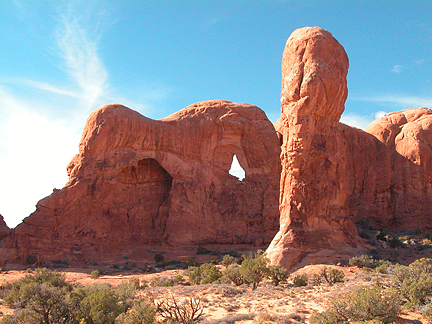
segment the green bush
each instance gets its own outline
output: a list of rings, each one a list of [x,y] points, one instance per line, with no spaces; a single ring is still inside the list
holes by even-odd
[[[245,283],[245,280],[239,266],[231,266],[226,269],[225,269],[223,273],[224,275],[225,276],[234,283],[235,286],[239,286]]]
[[[131,308],[129,312],[120,314],[115,320],[115,324],[152,324],[157,322],[155,318],[156,314],[156,309],[153,303],[147,300],[143,300],[137,303]]]
[[[96,279],[100,277],[101,276],[101,272],[98,270],[93,270],[90,275],[91,279]]]
[[[360,287],[350,293],[337,295],[331,301],[331,307],[325,311],[320,313],[314,313],[309,320],[311,324],[322,323],[336,323],[351,322],[376,321],[386,323],[392,322],[400,313],[400,298],[397,290],[390,288],[386,289],[381,287],[368,288]]]
[[[45,269],[37,269],[32,273],[13,283],[4,300],[5,303],[13,308],[18,308],[13,315],[5,316],[0,323],[19,324],[56,324],[60,323],[101,324],[128,323],[143,323],[150,324],[154,322],[155,309],[150,306],[137,301],[136,297],[139,284],[138,278],[126,284],[122,284],[116,287],[104,284],[96,284],[83,287],[74,287],[66,282],[64,274],[49,270]]]
[[[330,268],[324,267],[322,271],[322,275],[327,283],[331,286],[336,283],[339,282],[343,282],[345,277],[344,273],[340,270],[334,268]]]
[[[212,253],[212,251],[202,246],[199,246],[197,249],[196,255],[197,253],[197,255],[210,254]]]
[[[237,262],[237,259],[234,257],[228,254],[227,254],[223,256],[221,263],[223,266],[227,267]]]
[[[408,266],[398,265],[395,266],[392,279],[393,283],[403,297],[405,302],[405,306],[409,307],[413,307],[424,304],[428,299],[432,297],[432,259],[421,258],[415,261]]]
[[[269,265],[267,273],[268,273],[268,277],[272,282],[274,286],[278,286],[279,283],[288,279],[289,275],[288,271],[286,268],[274,265]]]
[[[203,264],[199,267],[189,267],[187,271],[187,273],[190,282],[197,285],[202,284],[207,284],[212,283],[216,281],[221,277],[222,277],[222,274],[217,267],[213,264],[209,263],[204,263],[206,264]]]
[[[348,260],[350,266],[356,266],[360,268],[366,267],[369,268],[374,268],[375,266],[375,261],[371,256],[367,255],[364,255],[366,254],[354,257]]]
[[[304,275],[298,275],[294,278],[293,283],[295,287],[300,287],[309,285],[308,284],[308,278],[306,274],[302,274]]]
[[[267,277],[268,273],[268,269],[267,265],[269,261],[265,256],[263,252],[259,250],[253,258],[245,257],[242,262],[240,267],[240,271],[246,283],[252,284],[252,290],[256,289],[258,285],[263,279]]]

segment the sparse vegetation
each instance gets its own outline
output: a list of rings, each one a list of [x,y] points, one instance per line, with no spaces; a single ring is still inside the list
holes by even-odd
[[[333,268],[324,267],[321,273],[322,276],[329,285],[331,286],[338,282],[343,282],[345,277],[344,273],[340,270]]]
[[[164,320],[173,323],[190,324],[196,322],[200,320],[203,314],[205,306],[205,299],[201,296],[179,299],[172,295],[165,299],[156,302],[156,308],[157,310]]]
[[[217,268],[214,264],[209,263],[205,263],[199,267],[189,267],[187,272],[189,279],[190,282],[197,285],[200,284],[205,284],[212,283],[216,281],[221,277],[222,277],[222,273]]]
[[[286,269],[270,265],[263,252],[253,254],[243,255],[241,264],[227,262],[223,265],[216,265],[212,261],[184,270],[177,269],[167,271],[160,268],[149,274],[139,273],[132,275],[128,272],[121,275],[105,266],[98,265],[86,278],[97,278],[104,270],[104,275],[96,282],[107,282],[111,277],[116,279],[118,287],[102,283],[79,286],[67,282],[65,274],[47,269],[33,269],[27,273],[22,272],[23,277],[15,282],[1,284],[0,291],[3,305],[13,309],[13,314],[2,316],[0,323],[34,324],[38,323],[87,324],[103,323],[122,324],[143,323],[147,324],[164,323],[194,323],[198,321],[211,324],[236,322],[242,320],[253,320],[257,323],[295,323],[308,321],[312,323],[339,323],[371,321],[375,323],[393,322],[397,316],[404,317],[406,312],[413,313],[423,321],[432,318],[432,259],[420,259],[407,266],[397,265],[365,255],[349,259],[349,265],[359,267],[346,269],[339,266],[310,266],[292,274],[293,280],[287,281],[289,273]],[[311,315],[313,305],[321,301],[330,301],[328,309]],[[223,311],[225,316],[215,320],[212,314]],[[401,314],[402,304],[407,308]],[[380,271],[380,266],[388,271]],[[343,285],[336,284],[344,281]]]
[[[101,276],[101,272],[98,270],[93,270],[90,275],[90,276],[92,279],[96,279],[100,277]]]
[[[306,274],[302,274],[304,275],[298,275],[294,278],[293,283],[295,287],[300,287],[309,285],[308,284],[308,278]]]
[[[331,299],[331,307],[323,312],[313,314],[309,320],[311,324],[326,323],[339,323],[365,321],[375,321],[384,323],[388,323],[394,320],[396,316],[400,313],[400,298],[397,291],[391,288],[386,289],[381,287],[366,288],[364,287],[359,287],[348,294],[340,294]]]

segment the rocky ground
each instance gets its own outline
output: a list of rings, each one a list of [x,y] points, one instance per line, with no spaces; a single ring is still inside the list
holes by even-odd
[[[330,298],[335,294],[347,292],[358,286],[389,285],[391,275],[380,274],[348,265],[348,259],[338,264],[325,264],[309,265],[293,271],[287,281],[275,287],[268,281],[262,282],[255,291],[245,285],[237,287],[231,284],[190,285],[185,270],[185,258],[175,253],[163,252],[153,250],[149,253],[149,262],[135,263],[125,256],[107,263],[74,268],[60,262],[49,267],[65,273],[68,281],[78,285],[87,285],[97,283],[107,283],[114,285],[138,280],[143,288],[139,293],[145,295],[149,294],[156,300],[161,300],[172,296],[180,298],[201,296],[205,307],[203,321],[214,324],[223,322],[244,321],[287,323],[292,322],[307,322],[312,313],[326,309]],[[393,241],[387,236],[388,241],[381,241],[371,237],[368,241],[372,253],[383,259],[390,259],[395,263],[408,264],[419,258],[432,258],[432,242],[428,236],[424,234],[417,234],[393,236]],[[312,281],[313,275],[321,272],[323,267],[332,267],[343,271],[345,277],[343,282],[330,286],[326,283],[317,284]],[[12,270],[3,269],[0,275],[0,286],[5,286],[25,276],[30,269]],[[221,257],[204,247],[196,250],[189,262],[206,262]],[[428,322],[415,310],[404,310],[397,322],[411,323]],[[306,274],[310,280],[307,287],[294,287],[293,280],[296,275]],[[184,279],[182,283],[169,287],[160,286],[165,282],[180,276]],[[156,254],[163,255],[164,261],[156,263],[150,256],[156,257]],[[13,310],[1,305],[0,310],[3,314],[11,314]],[[91,272],[98,269],[103,275],[93,280]],[[364,230],[362,236],[372,236],[376,232]],[[246,247],[242,247],[240,254],[247,251]],[[218,265],[222,271],[223,265]],[[178,259],[184,259],[181,263]]]

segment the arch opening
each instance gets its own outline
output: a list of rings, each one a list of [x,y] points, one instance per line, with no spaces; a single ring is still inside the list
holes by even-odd
[[[244,170],[241,166],[238,160],[236,155],[233,155],[233,158],[230,170],[229,169],[229,174],[234,176],[238,178],[241,182],[245,177],[246,175]]]

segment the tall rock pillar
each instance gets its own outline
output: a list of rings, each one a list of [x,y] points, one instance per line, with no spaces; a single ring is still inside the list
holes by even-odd
[[[307,255],[317,256],[324,251],[330,252],[356,247],[361,241],[348,214],[348,183],[346,167],[346,146],[339,132],[339,119],[344,110],[344,104],[347,97],[347,86],[348,58],[343,48],[329,32],[317,27],[306,27],[294,31],[287,41],[283,56],[282,66],[281,119],[278,123],[283,139],[281,158],[282,170],[280,189],[280,229],[267,250],[267,254],[273,263],[289,268],[299,262]]]

